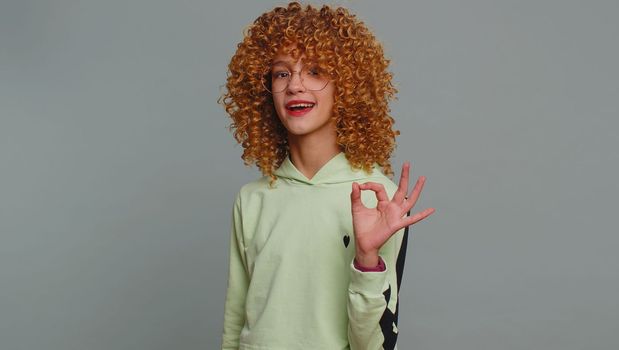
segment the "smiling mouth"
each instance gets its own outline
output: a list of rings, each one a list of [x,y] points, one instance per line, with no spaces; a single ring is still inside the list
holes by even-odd
[[[286,107],[287,110],[297,112],[303,111],[307,111],[313,108],[315,104],[311,103],[301,103],[299,104],[294,104],[287,106]]]

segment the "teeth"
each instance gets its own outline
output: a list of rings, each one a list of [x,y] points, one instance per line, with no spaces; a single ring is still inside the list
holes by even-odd
[[[289,108],[308,108],[313,107],[314,104],[293,104],[295,105],[290,105]]]

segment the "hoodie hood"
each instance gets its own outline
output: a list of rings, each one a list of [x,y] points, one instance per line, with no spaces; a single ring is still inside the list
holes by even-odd
[[[289,153],[278,169],[273,173],[278,177],[293,183],[300,183],[309,185],[328,184],[333,184],[349,182],[365,179],[369,176],[376,175],[377,172],[381,172],[379,164],[375,163],[370,175],[366,174],[363,169],[353,170],[346,157],[344,152],[340,152],[323,165],[313,177],[309,179],[298,170],[290,160],[290,155]]]

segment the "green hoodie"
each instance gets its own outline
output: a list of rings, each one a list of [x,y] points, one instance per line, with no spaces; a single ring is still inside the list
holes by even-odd
[[[269,178],[264,176],[243,186],[237,195],[232,212],[232,221],[228,285],[225,306],[222,350],[291,350],[396,349],[398,290],[406,246],[406,229],[401,229],[386,242],[379,253],[387,269],[381,272],[361,272],[353,266],[355,252],[350,197],[353,181],[360,183],[371,181],[383,184],[390,199],[398,187],[382,173],[377,163],[369,176],[362,170],[353,171],[343,151],[326,163],[310,180],[306,178],[287,157],[275,173],[278,178],[273,188],[269,188]],[[362,191],[361,200],[368,207],[375,208],[377,201],[374,191]]]

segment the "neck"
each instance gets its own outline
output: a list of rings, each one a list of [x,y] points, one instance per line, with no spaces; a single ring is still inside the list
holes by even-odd
[[[306,178],[311,179],[322,167],[326,163],[342,151],[335,141],[335,133],[329,143],[324,137],[301,137],[293,135],[289,135],[288,139],[290,152],[290,160],[294,165]]]

